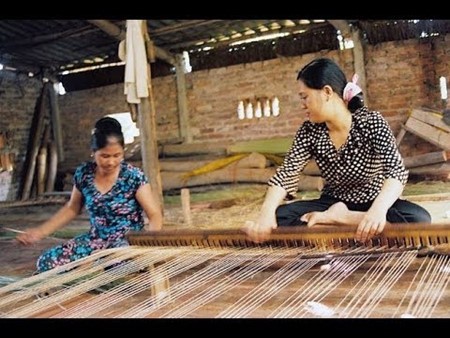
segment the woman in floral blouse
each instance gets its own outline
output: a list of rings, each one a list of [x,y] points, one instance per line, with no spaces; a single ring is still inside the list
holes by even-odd
[[[270,231],[278,226],[287,226],[325,224],[338,224],[357,225],[355,238],[363,242],[375,235],[383,232],[386,222],[397,223],[431,223],[431,215],[420,206],[400,198],[408,177],[408,173],[397,147],[395,138],[387,122],[379,112],[369,110],[364,105],[361,90],[356,84],[356,76],[352,82],[347,82],[345,75],[335,62],[327,58],[320,58],[310,62],[298,73],[299,91],[302,111],[306,114],[307,119],[298,129],[292,145],[283,162],[269,182],[269,188],[257,222],[248,222],[244,230],[252,241],[259,242],[269,239]],[[311,159],[315,160],[326,183],[319,199],[282,204],[283,200],[294,198],[298,187],[299,175]]]
[[[161,210],[154,197],[148,179],[142,170],[124,162],[124,138],[120,123],[112,118],[106,117],[98,120],[93,131],[91,142],[91,146],[93,161],[83,163],[76,169],[73,179],[74,185],[69,202],[64,206],[52,217],[38,227],[27,229],[24,233],[17,236],[18,241],[26,245],[34,243],[50,235],[74,219],[81,211],[84,205],[89,214],[91,226],[89,232],[79,235],[65,243],[52,248],[46,251],[38,258],[37,265],[38,272],[42,272],[74,261],[89,255],[96,250],[124,246],[128,245],[125,236],[128,231],[138,231],[144,227],[143,210],[149,219],[149,230],[161,230],[163,219]]]

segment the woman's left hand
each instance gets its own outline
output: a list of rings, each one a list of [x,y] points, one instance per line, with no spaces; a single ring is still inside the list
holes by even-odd
[[[383,231],[386,224],[386,216],[384,212],[380,212],[374,211],[369,210],[359,224],[356,233],[355,239],[363,243],[370,239],[374,236],[379,234]]]

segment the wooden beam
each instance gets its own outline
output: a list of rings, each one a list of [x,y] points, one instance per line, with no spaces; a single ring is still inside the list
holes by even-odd
[[[407,131],[412,133],[437,146],[445,150],[450,150],[450,133],[445,132],[438,129],[411,116],[407,121],[404,127]]]
[[[413,109],[412,114],[411,112],[411,117],[415,118],[418,120],[435,127],[440,130],[450,133],[450,126],[445,123],[444,122],[441,114],[431,111],[427,111],[420,109]]]
[[[152,37],[159,36],[176,32],[182,30],[190,28],[194,28],[199,27],[205,25],[209,25],[214,23],[224,21],[222,20],[183,20],[183,22],[154,29],[150,30]]]
[[[297,25],[292,27],[285,27],[278,29],[270,30],[262,32],[258,31],[251,35],[244,35],[244,34],[240,37],[235,38],[231,38],[227,40],[216,42],[209,43],[207,42],[202,44],[197,47],[200,48],[211,47],[218,48],[230,45],[230,44],[250,39],[251,38],[262,37],[267,35],[271,35],[277,33],[290,33],[301,30],[301,29],[307,31],[318,29],[324,27],[328,25],[328,23],[322,23],[318,24],[312,24],[305,27],[301,25]],[[172,49],[176,48],[191,47],[196,44],[203,42],[208,38],[200,39],[185,41],[175,44],[169,44]]]
[[[87,34],[95,32],[95,29],[89,26],[84,27],[76,28],[69,29],[61,32],[57,32],[45,35],[37,36],[21,39],[16,39],[0,43],[2,51],[11,51],[16,50],[22,48],[28,48],[31,46],[35,46],[53,42],[62,38],[69,38]]]
[[[206,155],[216,155],[221,156],[227,154],[227,146],[230,145],[226,142],[201,142],[203,143],[177,144],[169,144],[162,146],[162,150],[161,152],[162,156],[172,156],[174,157],[179,156]]]
[[[161,171],[189,172],[207,165],[214,161],[220,159],[215,157],[211,157],[208,159],[204,157],[200,159],[194,157],[190,157],[187,159],[165,159],[160,160],[160,167]],[[265,156],[261,154],[257,153],[252,153],[245,157],[244,157],[236,162],[236,168],[257,168],[262,169],[267,167],[267,161]]]
[[[422,180],[426,179],[439,180],[443,180],[445,181],[450,179],[450,163],[444,162],[445,163],[432,164],[424,166],[416,167],[409,169],[409,177],[413,179],[418,177]]]
[[[266,183],[275,173],[276,169],[272,167],[263,169],[247,168],[238,168],[234,165],[229,165],[229,166],[213,171],[199,175],[187,178],[184,178],[182,172],[175,172],[165,171],[161,172],[164,191],[175,189],[206,185],[222,183],[234,183],[241,182],[262,183]]]
[[[447,156],[447,152],[445,151],[440,151],[436,152],[433,152],[404,158],[404,163],[406,168],[410,168],[424,166],[426,165],[439,163],[446,162],[448,157]]]
[[[111,36],[115,38],[120,41],[124,40],[126,36],[126,32],[116,25],[107,20],[86,20],[90,23],[96,26]],[[175,66],[176,62],[175,58],[172,54],[165,50],[159,47],[155,46],[155,51],[156,57],[170,64]]]

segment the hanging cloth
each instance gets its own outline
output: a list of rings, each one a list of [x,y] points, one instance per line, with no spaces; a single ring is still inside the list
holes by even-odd
[[[141,99],[149,96],[148,85],[148,67],[146,51],[142,28],[143,20],[127,20],[127,26],[125,46],[125,84],[124,93],[127,98],[127,102],[139,104]]]

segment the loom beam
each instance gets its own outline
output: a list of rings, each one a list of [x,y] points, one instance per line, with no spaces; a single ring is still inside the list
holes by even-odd
[[[356,226],[315,226],[310,228],[306,227],[280,227],[273,230],[268,240],[263,243],[255,243],[247,239],[246,234],[240,229],[221,229],[207,230],[185,229],[131,232],[126,236],[131,245],[150,246],[192,246],[215,247],[268,247],[272,246],[283,247],[293,247],[310,246],[327,248],[363,246],[372,247],[414,247],[419,248],[435,246],[450,243],[450,224],[387,224],[382,234],[375,237],[365,243],[361,243],[355,240]],[[439,249],[445,252],[449,249],[443,249]]]

